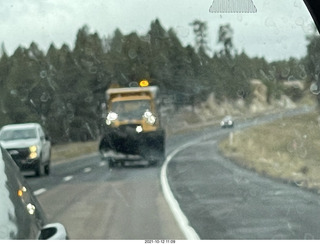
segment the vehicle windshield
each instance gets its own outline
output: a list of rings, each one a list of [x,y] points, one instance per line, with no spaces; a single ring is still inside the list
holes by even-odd
[[[111,107],[111,111],[117,113],[118,117],[119,120],[136,119],[142,119],[142,117],[147,110],[151,111],[150,110],[150,100],[130,100],[128,101],[122,101],[112,102]]]
[[[18,164],[52,223],[63,223],[72,239],[146,240],[145,243],[172,243],[176,240],[191,239],[199,240],[246,239],[320,239],[320,109],[320,35],[303,0],[96,0],[92,1],[62,0],[28,1],[1,1],[0,18],[0,127],[10,124],[39,123],[52,143],[45,156],[41,151],[46,145],[38,145],[26,149],[26,158],[20,159],[22,150],[11,150],[10,155],[20,160]],[[1,131],[0,141],[34,138],[37,134],[33,129]],[[150,100],[129,101],[129,90],[141,86],[157,87],[150,92],[145,89],[142,98],[157,95],[152,102],[153,113]],[[48,156],[43,165],[29,171],[31,165]],[[125,125],[117,120],[140,120]],[[122,88],[127,92],[125,96],[114,94]]]
[[[232,117],[231,116],[227,116],[222,119],[225,121],[232,120]]]
[[[36,130],[34,129],[15,129],[13,130],[4,130],[0,132],[0,140],[2,141],[21,140],[28,139],[32,139],[37,138]]]

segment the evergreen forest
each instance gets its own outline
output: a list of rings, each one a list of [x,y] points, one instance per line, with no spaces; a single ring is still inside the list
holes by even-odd
[[[164,101],[169,97],[172,104],[177,111],[183,106],[195,106],[207,100],[209,95],[213,93],[217,102],[242,100],[249,105],[252,99],[252,88],[249,80],[260,79],[268,89],[268,101],[279,98],[282,94],[286,94],[293,100],[299,100],[304,93],[295,89],[284,89],[282,81],[290,81],[301,80],[309,84],[318,80],[320,69],[319,61],[320,51],[319,37],[315,35],[306,37],[308,41],[307,52],[306,56],[300,59],[293,58],[278,61],[268,62],[262,57],[250,57],[243,51],[238,51],[234,45],[232,36],[233,30],[229,24],[221,25],[217,36],[217,44],[222,49],[209,56],[207,39],[207,23],[196,20],[191,23],[194,32],[195,44],[184,47],[173,29],[166,30],[162,26],[160,21],[156,19],[150,25],[149,31],[144,35],[139,35],[135,32],[125,35],[117,28],[109,38],[101,38],[98,33],[90,33],[88,26],[84,26],[78,31],[73,50],[66,43],[59,48],[52,44],[45,53],[39,49],[37,43],[33,42],[28,48],[18,47],[12,55],[7,54],[3,44],[1,51],[0,66],[0,126],[12,123],[37,122],[43,125],[54,143],[92,140],[98,138],[101,125],[101,108],[105,100],[105,91],[110,87],[125,87],[132,86],[143,79],[147,79],[151,84],[160,87],[160,95]]]

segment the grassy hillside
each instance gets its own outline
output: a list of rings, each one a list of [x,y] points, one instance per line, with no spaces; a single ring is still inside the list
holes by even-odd
[[[263,125],[240,132],[236,132],[227,139],[222,142],[219,146],[221,151],[227,156],[232,158],[238,163],[246,167],[268,176],[293,182],[302,187],[313,189],[320,189],[320,133],[319,114],[315,112],[306,115],[302,115],[290,118],[285,118],[269,124]]]
[[[56,163],[73,158],[93,153],[98,152],[98,146],[99,142],[97,141],[91,141],[87,142],[78,142],[63,144],[58,145],[54,145],[52,148],[52,160],[55,164]]]

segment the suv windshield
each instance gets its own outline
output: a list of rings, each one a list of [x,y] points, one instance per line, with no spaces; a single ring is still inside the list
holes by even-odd
[[[0,136],[0,140],[5,141],[15,140],[32,139],[37,138],[36,131],[35,129],[16,129],[14,130],[5,130],[1,131]]]

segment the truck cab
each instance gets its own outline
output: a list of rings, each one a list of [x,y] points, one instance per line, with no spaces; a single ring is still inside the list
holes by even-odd
[[[107,103],[102,136],[99,148],[102,157],[108,160],[110,168],[119,163],[122,165],[126,162],[134,161],[143,159],[148,161],[149,164],[156,164],[164,158],[165,148],[165,131],[162,129],[160,115],[158,111],[159,104],[157,99],[158,87],[154,86],[146,87],[118,88],[111,88],[106,91],[106,97]]]

